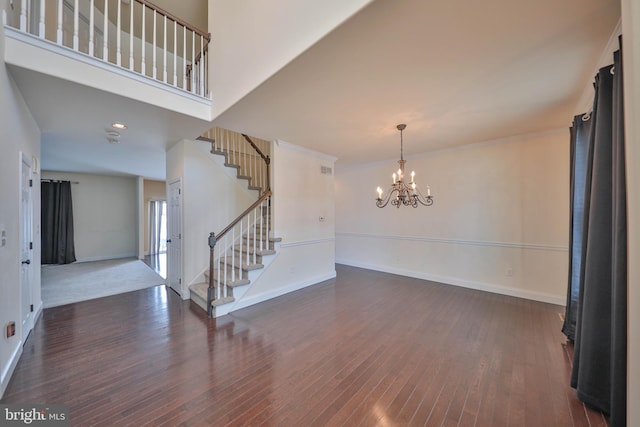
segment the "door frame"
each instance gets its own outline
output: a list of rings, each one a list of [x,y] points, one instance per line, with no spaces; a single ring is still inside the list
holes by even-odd
[[[35,323],[34,283],[34,253],[33,246],[34,228],[33,220],[34,216],[33,191],[33,164],[31,158],[21,151],[20,156],[19,174],[20,178],[19,227],[20,236],[19,241],[20,250],[19,254],[20,268],[20,311],[21,341],[25,342]],[[23,196],[26,189],[28,196],[28,200],[26,210],[23,204]],[[24,180],[25,167],[27,169],[28,185]],[[21,263],[28,260],[28,264]],[[27,235],[25,241],[25,232]]]
[[[183,222],[182,180],[180,177],[167,182],[167,230],[168,240],[172,241],[167,243],[167,278],[166,282],[167,286],[175,291],[184,299],[185,295],[183,288],[184,284],[182,278],[183,268],[183,250],[182,246]],[[178,221],[179,227],[179,237],[177,242],[173,242],[173,223],[172,216],[174,213],[172,207],[172,196],[171,189],[173,185],[178,185],[179,195],[178,212],[180,217]],[[172,282],[174,270],[176,268],[179,282],[176,287],[172,286]],[[180,256],[175,261],[172,252],[177,244],[180,249]],[[175,265],[176,261],[180,264]]]

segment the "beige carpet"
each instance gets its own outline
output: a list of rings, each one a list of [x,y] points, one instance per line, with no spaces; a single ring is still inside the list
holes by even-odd
[[[64,265],[42,265],[42,298],[44,308],[52,307],[82,301],[138,290],[158,285],[165,284],[165,280],[140,260],[128,258],[102,261],[75,263]]]

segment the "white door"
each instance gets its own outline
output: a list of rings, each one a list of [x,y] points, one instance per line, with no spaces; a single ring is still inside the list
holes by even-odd
[[[167,273],[167,281],[168,285],[182,296],[183,294],[181,287],[182,283],[182,235],[181,231],[182,219],[181,182],[181,179],[169,182],[168,199],[168,229],[167,250],[168,254]]]
[[[32,188],[31,173],[31,161],[22,153],[21,166],[21,194],[20,217],[20,234],[21,272],[20,276],[21,290],[21,306],[22,340],[25,341],[29,333],[33,327],[33,317],[34,313],[32,284],[33,260],[33,238],[33,220]]]

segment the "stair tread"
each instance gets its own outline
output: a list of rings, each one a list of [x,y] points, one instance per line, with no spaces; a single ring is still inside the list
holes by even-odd
[[[231,296],[227,296],[227,297],[220,298],[212,301],[211,304],[214,308],[215,307],[230,303],[235,301],[235,298]]]
[[[238,263],[239,259],[236,259],[236,263],[234,268],[238,269],[239,268],[240,268],[244,271],[251,271],[260,269],[264,268],[264,265],[260,263],[252,264],[240,264]],[[231,256],[229,256],[225,259],[221,259],[220,262],[226,264],[227,266],[231,266],[233,261],[232,262]]]
[[[194,294],[199,297],[206,302],[207,296],[208,283],[202,282],[190,286],[190,290],[192,294]],[[212,306],[218,306],[229,303],[235,301],[235,298],[231,296],[226,296],[228,297],[218,298],[212,302]]]

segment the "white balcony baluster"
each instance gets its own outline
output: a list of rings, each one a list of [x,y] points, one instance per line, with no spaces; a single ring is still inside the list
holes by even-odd
[[[187,28],[183,26],[183,50],[182,48],[183,65],[182,69],[183,73],[183,80],[182,89],[186,90],[187,88],[186,72],[187,66],[186,56],[187,48],[186,50]]]
[[[173,86],[177,87],[177,33],[177,23],[178,22],[174,21],[173,34],[173,42],[174,40],[173,47]]]
[[[94,0],[90,0],[90,12],[89,35],[89,40],[88,53],[90,56],[94,56],[94,34],[95,30],[94,15]]]
[[[146,76],[146,44],[145,40],[146,36],[146,6],[142,4],[142,14],[141,47],[141,74]]]
[[[200,48],[201,48],[199,64],[198,68],[199,70],[199,79],[200,87],[199,94],[203,96],[204,96],[204,81],[203,77],[204,67],[204,38],[201,34],[200,39]]]
[[[108,9],[108,0],[104,0],[104,11],[103,34],[103,60],[108,62],[109,60],[108,37],[109,33]]]
[[[153,15],[153,34],[152,53],[153,67],[153,71],[152,75],[155,80],[157,77],[156,49],[157,31],[157,14],[156,10],[154,10]]]
[[[129,44],[129,51],[130,55],[129,60],[129,70],[134,71],[134,52],[133,48],[134,44],[134,6],[135,2],[131,1],[129,5],[130,11],[130,18],[129,39],[130,43]]]
[[[191,65],[190,82],[191,88],[191,92],[195,94],[195,81],[194,77],[195,71],[195,32],[192,32],[192,44]]]
[[[164,19],[164,30],[163,51],[163,82],[167,84],[167,18],[165,14]]]
[[[57,25],[56,38],[56,42],[58,45],[62,45],[63,41],[63,0],[58,0],[57,15]]]
[[[117,0],[117,16],[116,39],[116,65],[121,66],[121,55],[122,57],[121,48],[121,0]]]
[[[27,0],[22,0],[21,2],[20,17],[20,31],[27,32]]]
[[[73,50],[78,51],[79,49],[79,32],[78,34],[79,28],[79,1],[75,0],[74,5],[74,16],[73,39]]]
[[[45,9],[46,1],[40,0],[40,4],[39,25],[38,32],[39,37],[44,39],[45,37]]]

